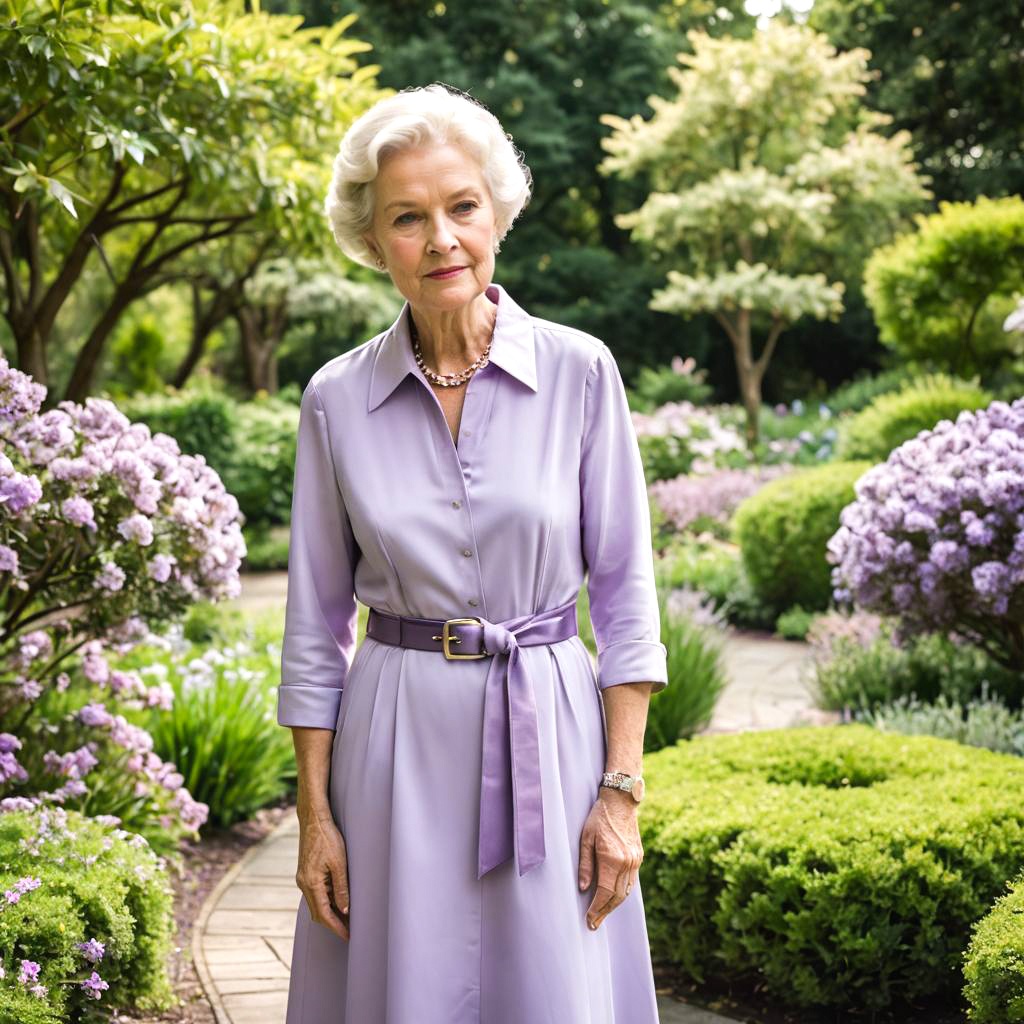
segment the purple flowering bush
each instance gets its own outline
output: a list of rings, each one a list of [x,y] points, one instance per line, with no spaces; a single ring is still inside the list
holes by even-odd
[[[182,455],[175,440],[126,419],[110,401],[93,398],[40,411],[46,390],[0,359],[0,813],[51,803],[118,817],[126,828],[142,832],[162,852],[173,848],[183,833],[195,833],[206,818],[207,807],[192,799],[178,771],[154,752],[151,735],[125,715],[136,709],[169,708],[174,695],[167,685],[148,685],[139,672],[112,669],[107,654],[122,654],[182,614],[194,601],[230,598],[239,593],[238,569],[245,550],[237,504],[202,456]]]
[[[885,462],[872,468],[855,484],[856,500],[843,510],[839,528],[828,544],[835,598],[898,619],[900,638],[936,630],[946,632],[981,647],[994,661],[1014,671],[1024,670],[1024,400],[1008,404],[999,400],[976,412],[963,411],[954,422],[946,420],[895,449]]]
[[[29,1024],[53,1024],[110,1018],[111,1007],[137,1007],[144,1010],[165,1009],[174,1004],[167,968],[173,933],[173,895],[164,861],[141,835],[118,828],[115,818],[90,818],[55,805],[0,814],[0,1020]]]
[[[753,466],[745,469],[720,469],[706,475],[684,474],[668,480],[656,480],[649,485],[649,493],[658,504],[664,523],[677,532],[707,529],[723,538],[727,536],[729,518],[743,500],[756,492],[769,481],[790,471],[788,466]]]

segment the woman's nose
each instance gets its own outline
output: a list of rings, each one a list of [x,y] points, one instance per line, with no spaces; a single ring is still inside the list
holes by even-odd
[[[455,240],[453,232],[447,218],[441,217],[431,221],[428,237],[428,241],[437,250],[442,252],[450,250]]]

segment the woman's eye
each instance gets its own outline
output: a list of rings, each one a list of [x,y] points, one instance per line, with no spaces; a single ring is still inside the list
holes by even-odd
[[[404,220],[409,217],[416,218],[416,214],[409,212],[401,215],[394,220],[395,225],[404,225],[412,222]],[[469,207],[463,212],[468,212],[476,208],[476,202],[466,200],[461,202],[456,205],[455,209],[458,210],[463,207]]]
[[[471,201],[464,201],[459,203],[457,207],[467,206],[471,209],[475,208],[476,204]]]

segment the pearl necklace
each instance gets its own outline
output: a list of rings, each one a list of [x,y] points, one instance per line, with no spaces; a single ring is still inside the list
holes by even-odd
[[[486,365],[489,360],[489,354],[493,340],[493,332],[483,353],[467,368],[454,374],[440,374],[427,367],[423,358],[418,334],[414,321],[410,313],[409,322],[415,359],[417,364],[427,378],[433,383],[443,386],[458,386],[464,383],[479,369]]]

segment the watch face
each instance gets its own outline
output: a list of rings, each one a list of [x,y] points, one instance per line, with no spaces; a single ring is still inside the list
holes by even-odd
[[[642,777],[637,777],[634,781],[632,788],[632,793],[634,800],[639,801],[643,799],[645,791],[645,784]]]

